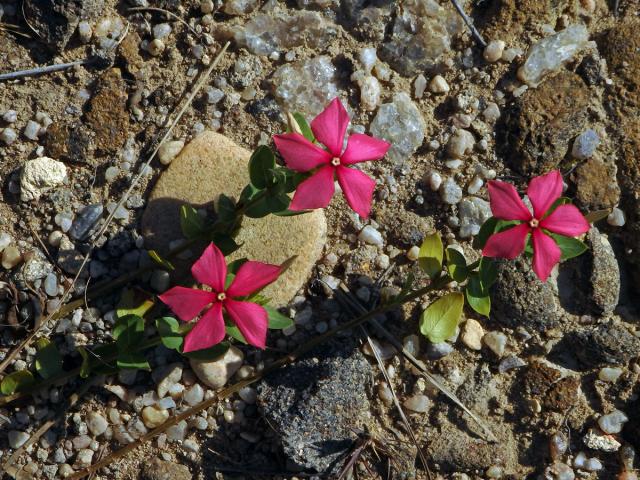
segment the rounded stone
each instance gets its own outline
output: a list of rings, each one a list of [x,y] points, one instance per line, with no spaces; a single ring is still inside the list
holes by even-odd
[[[87,426],[89,430],[93,435],[97,436],[101,435],[107,430],[108,424],[107,420],[99,413],[93,411],[88,413],[87,418]]]
[[[165,422],[169,417],[169,411],[165,409],[154,407],[156,406],[146,406],[142,411],[142,417],[144,424],[147,428],[156,428]]]
[[[190,365],[194,372],[201,381],[208,386],[215,389],[221,388],[242,365],[244,354],[236,347],[232,346],[223,357],[213,361],[203,361],[195,359],[190,359]]]
[[[209,207],[223,193],[237,199],[245,185],[249,182],[247,165],[251,152],[237,145],[229,139],[215,132],[205,131],[188,144],[174,160],[160,178],[151,195],[142,222],[146,245],[164,255],[170,250],[169,244],[183,238],[180,228],[180,208],[185,202],[198,208]],[[276,306],[285,305],[305,283],[322,252],[326,238],[326,222],[323,210],[316,210],[308,214],[291,217],[280,217],[272,215],[259,219],[245,218],[236,240],[241,247],[227,258],[229,262],[242,257],[273,264],[280,264],[292,256],[297,255],[296,259],[275,283],[265,288],[263,294],[271,299],[271,303]],[[195,253],[191,259],[174,259],[174,282],[185,278],[189,273],[189,269],[196,257]],[[206,246],[202,244],[191,250],[199,254]],[[194,175],[194,172],[210,172],[205,175]]]

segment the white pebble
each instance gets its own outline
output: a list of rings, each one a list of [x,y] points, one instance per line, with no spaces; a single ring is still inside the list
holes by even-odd
[[[625,413],[619,410],[615,410],[608,414],[601,416],[598,420],[598,424],[602,430],[604,432],[609,434],[620,433],[622,429],[624,424],[629,420]]]
[[[8,123],[15,123],[17,120],[17,112],[14,110],[7,110],[3,115],[3,120]]]
[[[469,194],[474,195],[478,193],[484,184],[483,180],[478,176],[475,176],[472,180],[467,188],[467,190]]]
[[[485,345],[494,353],[501,358],[505,351],[507,343],[507,336],[503,333],[493,331],[495,332],[489,332],[484,335],[482,339]]]
[[[372,245],[382,247],[383,245],[383,238],[380,232],[373,227],[367,224],[360,232],[358,236],[358,239],[363,242]]]
[[[81,21],[78,25],[77,29],[78,31],[78,35],[82,43],[89,43],[91,39],[93,33],[91,25],[86,21]]]
[[[177,140],[175,141],[170,141],[163,143],[160,147],[158,151],[158,157],[160,161],[163,165],[169,165],[178,155],[184,147],[185,142],[181,140]]]
[[[153,56],[157,56],[161,55],[165,48],[165,45],[163,41],[159,39],[155,39],[152,41],[148,43],[147,49],[148,53]]]
[[[614,207],[610,213],[607,218],[607,223],[612,226],[620,227],[624,226],[626,222],[626,218],[624,213],[619,207]]]
[[[420,248],[417,246],[412,246],[407,252],[407,258],[411,261],[417,261],[419,257]]]
[[[171,26],[167,23],[161,23],[156,25],[155,25],[153,29],[153,35],[155,39],[163,40],[164,39],[170,35],[171,31]]]
[[[413,396],[408,399],[403,403],[404,407],[414,412],[419,413],[424,413],[428,411],[430,402],[428,397],[422,394],[418,394]]]
[[[427,182],[431,190],[435,192],[439,189],[442,183],[442,178],[440,174],[434,171],[433,171],[428,174]]]
[[[12,128],[4,128],[0,133],[0,140],[2,140],[6,145],[10,145],[16,141],[17,139],[17,135],[16,131]]]
[[[487,62],[492,63],[496,62],[502,58],[503,52],[505,48],[505,42],[501,40],[492,40],[487,46],[484,50],[483,55],[484,58]]]
[[[599,372],[598,376],[599,380],[610,382],[616,382],[623,372],[624,371],[620,368],[603,367]]]
[[[421,99],[427,86],[427,81],[424,75],[423,74],[419,74],[416,78],[414,84],[414,94],[416,99]]]
[[[432,78],[429,84],[429,88],[432,93],[441,94],[449,92],[450,88],[446,80],[441,75],[437,75]]]
[[[360,50],[359,55],[359,59],[366,73],[370,73],[377,62],[377,58],[376,49],[371,47],[367,47]]]
[[[484,330],[480,323],[474,319],[468,319],[465,323],[462,331],[461,338],[462,342],[469,348],[473,350],[480,350],[482,346],[481,341],[484,335]]]
[[[36,141],[38,140],[39,132],[40,134],[41,125],[33,120],[29,120],[24,130],[24,134],[28,139]]]

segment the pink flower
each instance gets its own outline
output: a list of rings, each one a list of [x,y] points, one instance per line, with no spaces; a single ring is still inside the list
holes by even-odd
[[[512,185],[499,181],[491,181],[488,186],[491,209],[494,217],[502,220],[523,222],[513,227],[493,235],[488,240],[483,250],[483,256],[513,259],[523,252],[528,233],[531,233],[533,249],[533,270],[542,282],[546,281],[553,267],[561,260],[561,250],[553,239],[544,230],[558,234],[574,237],[589,231],[589,223],[577,208],[570,204],[560,205],[547,215],[552,204],[561,196],[563,183],[560,172],[556,170],[545,175],[534,178],[528,186],[527,193],[533,207],[533,216],[523,203]]]
[[[344,139],[349,120],[348,114],[339,99],[335,98],[311,123],[311,128],[317,140],[325,146],[326,150],[311,142],[298,133],[291,133],[274,136],[274,142],[289,168],[299,172],[314,171],[313,175],[299,184],[289,208],[295,211],[327,207],[334,193],[334,175],[336,176],[348,203],[362,217],[369,217],[375,181],[362,172],[349,166],[361,162],[381,159],[390,147],[389,143],[373,137],[358,133],[350,135],[346,147],[343,152]]]
[[[223,316],[223,309],[237,326],[247,342],[259,348],[265,349],[268,320],[268,314],[262,306],[249,302],[236,300],[235,298],[247,296],[276,280],[282,271],[278,266],[251,261],[242,264],[229,287],[225,288],[227,269],[224,257],[219,249],[212,243],[190,269],[194,277],[199,283],[211,286],[212,292],[176,286],[158,297],[182,320],[189,321],[203,313],[193,329],[186,336],[183,352],[208,348],[221,342],[225,336],[225,322]]]

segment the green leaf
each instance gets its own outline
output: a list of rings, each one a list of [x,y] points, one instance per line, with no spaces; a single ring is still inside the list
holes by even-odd
[[[421,268],[431,279],[435,279],[440,275],[442,270],[443,250],[443,245],[440,235],[436,232],[425,237],[420,248],[418,261]]]
[[[232,199],[224,194],[220,194],[217,205],[217,215],[219,220],[223,222],[231,222],[235,219],[236,215],[236,208],[234,203]]]
[[[495,230],[495,233],[497,233],[505,231],[523,222],[515,220],[506,221],[508,220],[498,220]]]
[[[227,265],[227,272],[235,275],[238,271],[241,266],[249,260],[247,258],[243,257],[244,258],[237,259],[231,262]]]
[[[224,256],[227,256],[234,252],[240,248],[240,246],[233,238],[228,235],[220,233],[215,233],[217,234],[212,235],[211,240],[221,251]]]
[[[420,331],[424,335],[433,343],[441,343],[454,334],[461,317],[464,303],[464,298],[461,293],[455,292],[446,295],[437,300],[428,307],[422,314],[420,321]]]
[[[144,329],[144,319],[135,315],[127,315],[117,320],[113,330],[113,336],[116,341],[117,347],[119,353],[127,353],[133,350],[135,350],[143,339]]]
[[[283,192],[272,195],[268,195],[253,205],[248,208],[245,212],[246,215],[251,218],[261,218],[276,212],[286,211],[290,203],[290,198]]]
[[[574,238],[556,234],[550,232],[550,236],[555,240],[559,247],[561,251],[561,261],[567,260],[578,256],[585,252],[588,248],[586,244],[579,240]]]
[[[275,156],[273,152],[269,147],[262,145],[257,148],[253,153],[249,161],[249,172],[251,184],[259,189],[263,189],[269,186],[272,182],[271,170],[275,167]]]
[[[311,212],[313,210],[304,210],[296,211],[286,210],[282,210],[284,211],[274,212],[272,213],[277,216],[288,217],[301,215],[306,214]]]
[[[498,221],[498,219],[494,217],[490,217],[489,219],[484,222],[480,229],[479,233],[474,237],[473,242],[473,247],[478,250],[483,249],[488,239],[495,231]]]
[[[179,349],[183,342],[183,337],[180,331],[180,327],[178,321],[172,317],[161,317],[156,320],[156,326],[163,345],[169,349],[179,350]]]
[[[465,290],[467,301],[472,309],[478,313],[485,316],[489,316],[491,305],[490,297],[488,289],[483,286],[479,274],[475,273],[469,277],[469,282]]]
[[[167,270],[171,271],[175,269],[175,268],[172,263],[165,259],[160,256],[157,251],[153,250],[148,250],[147,252],[149,256],[154,262],[162,267]]]
[[[24,390],[33,384],[35,380],[31,372],[27,370],[19,370],[5,376],[0,384],[0,392],[5,395],[9,395]]]
[[[243,335],[240,331],[238,327],[234,324],[228,321],[225,321],[225,327],[227,335],[244,344],[248,344]]]
[[[118,318],[120,318],[131,315],[142,317],[153,307],[155,303],[153,297],[141,290],[137,289],[125,289],[116,308],[116,314]]]
[[[304,117],[301,113],[296,112],[292,114],[301,131],[303,136],[308,140],[312,142],[315,142],[315,137],[308,123]]]
[[[488,289],[497,279],[498,272],[496,262],[492,259],[488,257],[482,257],[480,261],[479,270],[480,280],[483,288]]]
[[[446,249],[447,269],[451,278],[460,283],[467,279],[469,272],[464,255],[456,249],[450,247]]]
[[[35,369],[42,378],[47,379],[58,375],[62,370],[63,359],[55,344],[46,338],[39,338],[36,343],[37,351],[35,358]]]
[[[546,211],[544,216],[542,217],[544,218],[548,217],[556,208],[562,205],[569,204],[571,203],[571,199],[570,199],[566,197],[559,197],[558,199],[554,201],[547,211]]]
[[[269,323],[268,324],[268,328],[277,330],[289,328],[294,324],[293,320],[279,312],[278,310],[270,306],[263,305],[268,314]]]
[[[204,361],[213,361],[218,359],[224,355],[228,350],[231,345],[227,342],[222,342],[218,344],[206,349],[199,350],[183,353],[185,357],[197,360]]]
[[[78,351],[82,358],[82,363],[80,368],[80,372],[79,374],[81,378],[87,378],[89,375],[91,370],[91,366],[88,351],[83,347],[78,347]]]
[[[182,204],[180,211],[180,222],[182,231],[184,236],[189,239],[195,238],[203,234],[205,228],[205,224],[204,220],[193,207],[187,204]]]
[[[143,353],[133,351],[133,352],[120,353],[117,360],[117,366],[122,369],[134,369],[151,370],[150,366]]]

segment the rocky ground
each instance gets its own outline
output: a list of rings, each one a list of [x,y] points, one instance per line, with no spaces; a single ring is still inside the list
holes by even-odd
[[[146,249],[165,250],[181,241],[174,218],[182,201],[211,212],[211,201],[221,191],[238,195],[248,152],[283,131],[285,110],[313,116],[338,95],[352,113],[352,131],[371,133],[394,143],[385,160],[362,167],[378,181],[371,220],[359,219],[338,196],[328,210],[283,223],[272,219],[247,224],[242,254],[273,263],[298,253],[299,261],[272,296],[295,321],[296,327],[271,335],[266,352],[234,347],[219,362],[188,362],[161,346],[149,353],[152,371],[127,371],[100,379],[73,409],[59,417],[55,410],[80,384],[56,385],[25,402],[0,409],[0,462],[5,462],[48,417],[59,421],[21,456],[14,478],[66,478],[236,380],[246,378],[274,358],[350,317],[331,292],[343,281],[363,304],[397,292],[410,272],[425,281],[415,262],[423,235],[437,230],[472,261],[478,256],[470,242],[490,213],[485,183],[494,177],[511,181],[523,192],[530,177],[560,167],[569,195],[584,212],[607,211],[588,234],[589,253],[561,264],[548,283],[540,284],[524,260],[501,264],[490,319],[467,311],[458,336],[434,345],[418,335],[418,306],[386,314],[385,326],[497,436],[497,443],[487,442],[480,427],[429,383],[384,341],[378,342],[391,385],[383,377],[360,332],[352,332],[260,383],[180,424],[95,475],[98,479],[297,478],[334,476],[357,446],[366,446],[355,468],[360,478],[427,478],[392,400],[391,386],[399,396],[434,475],[443,478],[635,479],[633,451],[640,449],[640,341],[638,291],[640,266],[640,6],[636,0],[469,0],[462,3],[489,46],[481,48],[448,1],[334,0],[72,1],[0,0],[0,74],[57,63],[91,59],[90,63],[26,79],[0,81],[0,359],[48,312],[54,311],[99,228],[139,171],[143,177],[102,237],[74,292],[81,299],[86,288],[152,262]],[[65,353],[110,339],[121,291],[94,299],[41,330]],[[231,47],[150,167],[143,166],[171,114],[227,39]],[[135,285],[147,291],[163,292],[176,278],[157,268]],[[32,365],[36,349],[29,347],[11,363],[8,373]],[[179,259],[186,265],[199,253],[192,250]],[[391,274],[377,282],[391,264]]]

